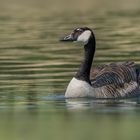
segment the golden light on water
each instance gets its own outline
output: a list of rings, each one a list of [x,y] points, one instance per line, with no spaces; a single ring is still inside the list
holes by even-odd
[[[140,136],[138,131],[139,127],[139,100],[126,101],[104,102],[93,100],[80,100],[68,101],[63,98],[64,93],[68,83],[78,68],[82,58],[83,48],[78,46],[82,44],[67,44],[59,42],[59,39],[71,31],[76,27],[87,26],[93,29],[96,36],[97,44],[93,67],[99,65],[106,63],[129,60],[134,61],[138,64],[140,63],[139,53],[140,51],[140,17],[139,19],[140,12],[139,8],[140,2],[139,0],[101,0],[103,1],[95,0],[70,0],[30,0],[26,1],[20,0],[0,0],[0,117],[0,139],[7,140],[40,140],[64,140],[83,140],[87,139],[108,140],[116,139],[123,140],[134,140],[139,139]]]

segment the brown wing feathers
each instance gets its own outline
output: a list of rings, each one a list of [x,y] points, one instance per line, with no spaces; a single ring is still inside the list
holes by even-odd
[[[104,98],[123,97],[128,96],[131,94],[133,94],[135,90],[136,89],[138,88],[138,84],[137,83],[138,79],[137,77],[136,70],[134,67],[134,63],[132,62],[126,62],[122,63],[113,63],[106,65],[104,65],[101,67],[96,68],[91,74],[91,83],[94,88],[100,88],[102,92],[103,93],[99,95],[104,97],[102,98]],[[140,72],[139,70],[137,73]]]

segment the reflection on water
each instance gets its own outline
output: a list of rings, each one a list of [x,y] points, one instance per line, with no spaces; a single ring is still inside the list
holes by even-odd
[[[22,139],[37,139],[35,140],[42,139],[69,139],[67,140],[76,139],[80,140],[85,138],[92,139],[104,139],[108,140],[117,139],[124,139],[128,140],[135,139],[139,139],[139,134],[138,130],[140,125],[139,120],[140,110],[139,103],[137,99],[129,100],[120,100],[122,101],[116,100],[117,101],[111,100],[104,100],[82,99],[69,99],[65,100],[63,96],[54,95],[56,96],[47,96],[41,97],[36,100],[33,98],[27,96],[28,100],[24,100],[20,98],[20,97],[13,101],[1,102],[0,115],[1,117],[0,122],[1,126],[0,129],[1,129],[0,133],[2,139],[11,139],[15,140]]]
[[[1,1],[0,8],[0,118],[0,138],[6,140],[11,139],[16,140],[35,139],[39,139],[43,140],[48,139],[52,140],[55,139],[61,140],[65,139],[69,140],[74,139],[78,140],[93,139],[104,139],[109,140],[116,139],[129,140],[134,139],[139,139],[140,135],[139,134],[139,99],[118,101],[85,99],[73,100],[64,99],[65,88],[77,69],[82,58],[83,51],[79,44],[65,44],[58,41],[61,37],[70,32],[73,28],[81,26],[88,26],[94,29],[97,41],[96,53],[93,67],[105,63],[127,60],[133,60],[138,64],[140,63],[139,54],[140,49],[139,46],[140,42],[139,38],[140,34],[140,20],[139,16],[140,12],[139,8],[140,2],[136,0],[120,0],[116,1],[110,0],[103,0],[102,3],[97,0],[93,1],[89,0],[81,2],[80,0],[67,2],[63,0],[58,1],[54,0],[46,0],[35,1],[31,0],[27,1],[9,0]]]

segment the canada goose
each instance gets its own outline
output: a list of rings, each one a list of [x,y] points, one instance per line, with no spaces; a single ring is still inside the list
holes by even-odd
[[[135,97],[139,95],[139,72],[140,70],[136,68],[135,67],[133,62],[123,62],[113,63],[101,66],[96,68],[95,67],[93,71],[91,71],[91,67],[95,51],[96,43],[95,37],[93,32],[90,28],[86,27],[81,27],[83,28],[77,28],[69,35],[60,40],[63,41],[76,41],[83,42],[84,44],[84,58],[79,69],[76,74],[70,82],[66,90],[65,95],[66,98],[79,97],[86,97],[103,98],[107,99],[112,98],[120,98]]]

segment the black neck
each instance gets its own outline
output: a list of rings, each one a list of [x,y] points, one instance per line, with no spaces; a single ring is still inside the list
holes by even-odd
[[[84,52],[84,58],[81,64],[80,68],[76,74],[75,77],[80,80],[86,81],[86,82],[90,83],[90,71],[92,64],[93,59],[95,51],[95,48],[96,44],[94,35],[92,35],[88,42],[84,47],[85,54]]]

